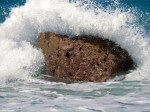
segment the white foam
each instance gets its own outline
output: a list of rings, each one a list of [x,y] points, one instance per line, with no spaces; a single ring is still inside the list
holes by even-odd
[[[150,78],[150,68],[149,70],[150,62],[150,49],[149,40],[141,35],[137,29],[139,28],[132,25],[127,24],[135,20],[134,15],[129,12],[131,11],[125,12],[121,12],[119,8],[114,11],[105,11],[99,7],[96,11],[92,8],[87,9],[84,5],[80,5],[81,1],[77,3],[69,3],[68,0],[28,0],[26,4],[23,6],[12,9],[10,16],[5,22],[0,25],[0,78],[8,76],[9,77],[24,77],[29,74],[29,70],[24,68],[31,68],[36,66],[36,69],[39,65],[38,64],[43,62],[43,58],[40,52],[33,48],[33,45],[39,33],[42,32],[48,31],[62,34],[73,35],[80,35],[84,34],[89,35],[98,35],[116,42],[123,48],[127,50],[137,64],[137,69],[128,74],[126,78],[128,80],[140,80],[145,78],[148,79]]]

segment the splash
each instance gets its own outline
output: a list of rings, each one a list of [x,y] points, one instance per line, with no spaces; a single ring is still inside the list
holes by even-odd
[[[122,11],[119,7],[113,10],[111,9],[95,8],[91,6],[92,2],[83,3],[83,1],[81,0],[77,2],[69,2],[69,0],[28,0],[24,6],[13,8],[9,16],[4,23],[0,24],[0,60],[1,58],[0,65],[0,79],[5,80],[11,78],[27,79],[32,73],[34,74],[41,66],[43,62],[43,58],[42,53],[33,47],[35,41],[39,33],[42,32],[48,31],[56,33],[74,36],[85,35],[102,36],[106,38],[116,42],[123,48],[127,50],[133,59],[137,66],[136,70],[132,71],[127,75],[125,80],[135,80],[150,79],[150,68],[149,70],[150,62],[150,48],[148,36],[147,37],[142,34],[139,27],[133,24],[136,19],[134,15],[130,10],[126,11]],[[115,4],[119,5],[119,1],[115,0]]]

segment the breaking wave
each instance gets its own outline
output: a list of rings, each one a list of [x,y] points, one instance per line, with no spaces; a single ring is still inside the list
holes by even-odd
[[[150,79],[150,52],[149,35],[145,35],[143,28],[139,25],[136,24],[136,17],[133,10],[129,9],[124,11],[119,4],[117,0],[112,1],[113,6],[120,6],[115,8],[105,8],[101,6],[96,6],[93,2],[85,0],[76,0],[72,1],[66,0],[27,0],[24,6],[17,7],[12,9],[10,16],[6,18],[6,21],[0,24],[0,82],[5,81],[11,79],[28,79],[32,74],[34,75],[40,69],[43,64],[43,58],[42,53],[33,47],[39,33],[42,32],[48,31],[72,36],[85,35],[103,36],[103,37],[114,41],[118,44],[123,48],[127,50],[133,59],[137,66],[136,69],[127,74],[125,80],[135,80]]]

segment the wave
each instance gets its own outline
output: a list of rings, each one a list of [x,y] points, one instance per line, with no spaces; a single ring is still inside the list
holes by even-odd
[[[101,7],[95,7],[90,0],[87,2],[80,0],[76,0],[75,2],[71,2],[68,0],[27,0],[24,6],[13,8],[9,16],[4,23],[0,24],[0,82],[5,81],[12,78],[27,79],[29,78],[31,74],[35,74],[39,68],[43,65],[43,58],[42,53],[33,47],[35,41],[39,33],[42,32],[48,31],[71,36],[86,35],[102,36],[106,38],[116,42],[118,44],[123,48],[127,50],[133,59],[137,66],[136,70],[134,70],[127,74],[125,80],[135,80],[150,79],[150,51],[149,36],[144,35],[144,32],[141,32],[142,27],[135,25],[136,18],[131,10],[124,11],[120,8],[113,9],[105,9]],[[119,3],[115,0],[114,3],[115,4]]]

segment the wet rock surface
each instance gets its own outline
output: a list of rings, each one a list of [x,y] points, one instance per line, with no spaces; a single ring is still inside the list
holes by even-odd
[[[84,81],[97,82],[101,82],[106,81],[116,73],[120,72],[127,71],[133,68],[133,64],[134,64],[128,53],[113,42],[106,39],[98,38],[100,37],[87,36],[73,37],[71,38],[67,36],[59,35],[53,33],[47,32],[40,34],[35,44],[36,47],[42,49],[45,59],[45,63],[49,71],[54,77],[66,80],[75,81]]]

